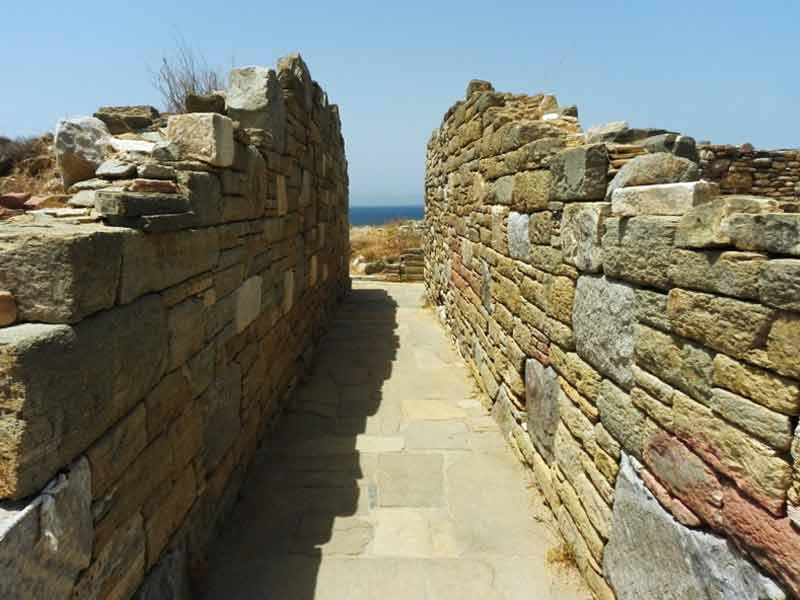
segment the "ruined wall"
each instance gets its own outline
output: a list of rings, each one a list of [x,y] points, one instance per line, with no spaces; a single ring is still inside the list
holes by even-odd
[[[205,549],[237,495],[246,467],[307,363],[335,303],[348,288],[348,178],[338,111],[313,80],[297,55],[280,60],[276,71],[253,66],[232,71],[228,93],[192,99],[202,112],[164,118],[148,107],[100,110],[99,117],[61,121],[55,135],[55,150],[74,208],[31,211],[0,226],[0,279],[4,324],[0,331],[0,497],[0,591],[2,598],[136,598],[189,597],[187,572],[202,572]]]
[[[751,196],[720,196],[717,184],[701,181],[692,143],[678,144],[653,131],[642,133],[650,142],[636,144],[596,131],[583,135],[574,108],[560,108],[552,95],[520,96],[496,93],[486,82],[472,82],[465,98],[450,109],[428,144],[426,183],[426,289],[512,445],[532,471],[585,578],[598,599],[688,598],[775,599],[800,595],[800,438],[797,431],[800,404],[800,219],[796,204]]]
[[[698,147],[703,176],[706,180],[718,182],[723,194],[750,194],[767,196],[782,199],[797,200],[800,196],[800,150],[778,150],[774,151],[756,150],[749,145],[735,146],[725,145],[702,144]]]

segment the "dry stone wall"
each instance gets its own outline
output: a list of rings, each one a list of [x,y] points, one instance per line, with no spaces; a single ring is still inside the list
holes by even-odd
[[[756,150],[751,146],[746,144],[741,146],[701,144],[698,149],[704,180],[719,182],[722,194],[754,194],[795,201],[800,200],[800,150],[778,150],[774,151]]]
[[[74,208],[33,211],[0,226],[0,285],[5,297],[5,326],[0,331],[0,498],[0,598],[189,598],[189,574],[202,574],[205,549],[237,495],[246,467],[304,370],[335,303],[349,287],[348,178],[339,115],[298,55],[279,60],[277,70],[254,67],[233,70],[228,93],[191,99],[195,108],[217,110],[164,117],[148,107],[103,108],[93,117],[61,121],[54,136],[57,156]]]
[[[703,181],[694,140],[661,130],[633,130],[620,123],[582,133],[574,107],[560,107],[552,95],[520,96],[496,93],[487,82],[471,82],[465,98],[450,109],[428,144],[426,187],[426,289],[510,442],[532,471],[593,594],[600,599],[690,598],[775,599],[800,596],[800,436],[797,431],[800,399],[800,217],[794,202],[760,196],[722,195],[716,182]]]

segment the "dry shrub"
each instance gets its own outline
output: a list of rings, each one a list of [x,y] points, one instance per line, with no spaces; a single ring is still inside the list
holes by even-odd
[[[422,235],[418,232],[409,227],[402,227],[408,223],[404,221],[396,221],[380,226],[361,226],[351,228],[350,241],[353,256],[363,256],[366,261],[387,260],[392,260],[413,249],[421,247],[423,242]]]
[[[573,549],[567,542],[560,538],[558,545],[548,550],[547,555],[547,562],[559,568],[571,568],[577,566],[575,555]]]
[[[13,139],[0,137],[0,193],[19,192],[29,192],[35,195],[57,192],[61,191],[61,182],[55,164],[55,158],[52,147],[53,139],[50,133],[44,135]]]
[[[226,87],[225,77],[217,70],[210,67],[204,57],[189,46],[183,38],[177,37],[175,43],[175,48],[170,56],[163,56],[160,68],[156,71],[151,71],[151,83],[161,96],[167,112],[178,113],[185,113],[185,99],[188,94],[207,94]]]

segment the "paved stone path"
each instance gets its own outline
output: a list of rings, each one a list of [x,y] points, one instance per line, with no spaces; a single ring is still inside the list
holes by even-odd
[[[299,388],[296,406],[282,417],[275,442],[261,450],[225,532],[213,550],[207,600],[271,599],[292,600],[539,600],[590,599],[574,568],[551,564],[547,550],[557,545],[555,530],[529,480],[476,395],[468,373],[429,309],[424,309],[422,285],[358,282],[319,350],[311,379]]]

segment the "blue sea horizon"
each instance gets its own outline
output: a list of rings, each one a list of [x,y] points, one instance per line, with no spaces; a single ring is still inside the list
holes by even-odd
[[[380,206],[356,206],[350,205],[349,210],[350,224],[354,226],[375,225],[381,225],[398,220],[421,220],[424,216],[424,205],[416,205]]]

